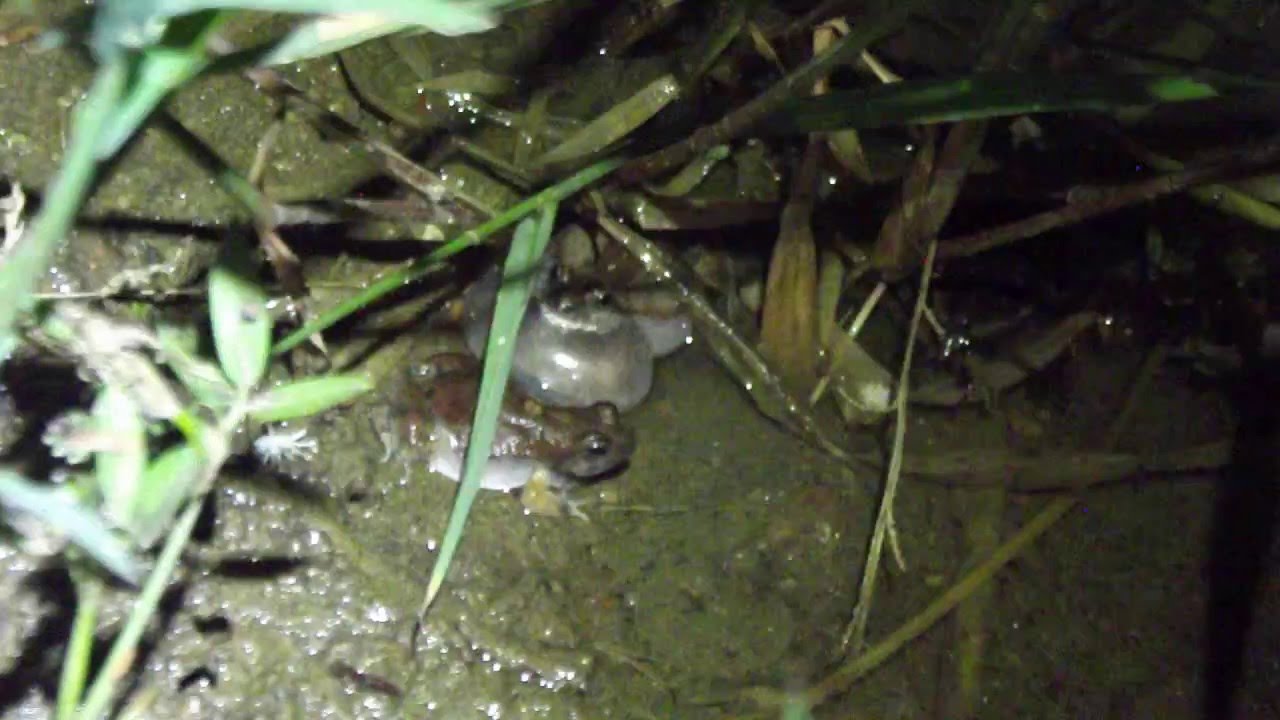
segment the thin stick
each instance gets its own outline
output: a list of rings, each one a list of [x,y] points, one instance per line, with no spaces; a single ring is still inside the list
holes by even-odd
[[[117,637],[94,682],[78,715],[79,720],[97,720],[103,716],[119,681],[128,671],[142,635],[154,615],[159,602],[178,563],[182,552],[199,516],[202,503],[200,497],[189,501],[187,508],[172,529],[157,559],[156,565],[138,597],[121,632]]]
[[[922,271],[922,275],[899,377],[893,447],[884,492],[864,567],[858,602],[851,621],[842,638],[842,646],[848,648],[852,642],[853,651],[857,653],[864,643],[866,631],[884,539],[893,527],[893,505],[902,471],[902,461],[908,417],[907,400],[912,357],[917,335],[925,307],[937,249],[936,239],[930,243]],[[902,564],[900,553],[895,553]]]
[[[879,282],[861,306],[848,328],[847,333],[850,341],[854,341],[871,313],[877,305],[879,300],[887,288],[886,282]],[[835,345],[836,349],[832,351],[831,358],[826,372],[816,385],[809,398],[809,404],[812,408],[820,401],[829,385],[838,364],[839,356],[839,345]]]
[[[945,240],[939,253],[943,259],[975,255],[1109,212],[1187,190],[1196,186],[1218,182],[1245,175],[1258,174],[1280,163],[1280,138],[1273,139],[1243,151],[1236,161],[1189,168],[1137,182],[1106,188],[1075,188],[1069,194],[1068,204],[1060,208],[980,232]]]

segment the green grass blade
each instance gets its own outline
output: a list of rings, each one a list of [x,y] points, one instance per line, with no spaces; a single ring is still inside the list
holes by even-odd
[[[200,488],[200,468],[205,455],[189,442],[180,444],[161,453],[152,459],[143,476],[138,501],[133,509],[133,521],[130,530],[138,546],[149,549],[168,529],[183,502],[196,494]]]
[[[291,63],[335,53],[364,42],[413,27],[403,23],[383,21],[376,16],[360,16],[356,18],[317,17],[304,21],[271,47],[257,62],[264,67]]]
[[[782,720],[813,720],[813,717],[808,708],[801,697],[796,697],[788,700],[784,706],[782,716]]]
[[[116,638],[94,681],[78,714],[79,720],[99,720],[104,717],[118,683],[128,678],[127,669],[136,651],[138,642],[154,615],[159,602],[180,559],[181,554],[200,514],[201,502],[195,499],[188,506],[170,533],[120,633]]]
[[[37,281],[42,278],[57,246],[70,229],[93,180],[97,165],[95,156],[102,130],[110,122],[112,113],[126,86],[127,66],[117,60],[100,66],[91,89],[75,111],[71,141],[59,170],[45,198],[44,204],[32,227],[25,233],[0,266],[0,357],[0,364],[7,360],[16,345],[15,330],[19,317],[34,306],[33,294]]]
[[[303,327],[289,334],[274,347],[273,352],[278,355],[284,353],[300,344],[313,334],[323,331],[386,295],[422,277],[448,258],[482,242],[497,232],[519,221],[532,212],[548,204],[556,204],[610,173],[620,165],[622,161],[610,159],[599,162],[532,196],[473,229],[469,230],[403,269],[389,275],[374,283],[363,291],[340,303]]]
[[[478,492],[496,431],[497,420],[515,352],[517,334],[528,303],[534,272],[549,242],[558,204],[550,203],[542,208],[536,220],[530,218],[521,222],[516,231],[504,268],[503,282],[498,293],[484,357],[484,365],[475,415],[464,461],[461,483],[419,613],[419,620],[424,616],[438,594],[460,541],[471,506]]]
[[[634,131],[680,97],[680,86],[674,74],[666,74],[646,86],[625,100],[619,103],[576,132],[559,145],[549,151],[536,162],[541,166],[555,166],[599,152]]]
[[[204,47],[213,33],[229,19],[230,13],[205,12],[179,19],[170,25],[161,41],[129,57],[131,81],[126,95],[120,101],[112,115],[111,121],[99,137],[98,158],[104,160],[114,155],[129,139],[173,90],[189,82],[204,71],[212,61]]]
[[[909,124],[951,122],[1022,114],[1081,110],[1112,111],[1126,107],[1201,100],[1235,92],[1276,88],[1276,82],[1239,78],[1152,74],[1064,75],[1041,73],[991,72],[960,78],[907,81],[859,90],[841,91],[791,100],[762,125],[766,131],[783,134],[863,129]]]
[[[497,26],[496,10],[510,4],[510,0],[295,0],[117,0],[113,5],[130,6],[112,18],[112,24],[96,30],[95,41],[101,44],[114,43],[125,45],[151,22],[210,9],[245,9],[274,12],[319,14],[360,13],[380,16],[388,21],[418,25],[442,35],[459,35],[481,32]]]
[[[127,582],[136,583],[143,575],[143,564],[128,545],[116,534],[99,513],[84,504],[66,487],[37,484],[10,470],[0,468],[0,507],[11,512],[25,513],[37,519],[66,538],[108,570]]]
[[[71,720],[80,701],[87,678],[97,620],[101,602],[102,586],[97,578],[89,577],[87,573],[81,573],[79,578],[73,569],[76,591],[76,611],[61,671],[56,706],[56,720]]]

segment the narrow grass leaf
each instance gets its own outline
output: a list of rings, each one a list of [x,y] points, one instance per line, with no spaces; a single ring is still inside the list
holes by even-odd
[[[128,393],[108,384],[99,393],[93,407],[93,416],[98,432],[106,434],[110,439],[107,448],[94,453],[95,474],[99,490],[103,497],[103,513],[119,527],[127,531],[131,523],[133,508],[146,464],[146,427],[138,408]]]
[[[99,138],[98,157],[101,161],[114,155],[134,134],[171,91],[193,79],[209,66],[211,59],[205,48],[209,36],[229,18],[229,13],[203,12],[178,19],[169,26],[159,42],[143,49],[128,59],[130,66],[130,83],[110,122]]]
[[[325,16],[309,19],[296,26],[283,38],[272,46],[257,62],[264,67],[291,63],[335,53],[367,41],[405,30],[413,26],[398,22],[387,21],[375,15],[350,15],[346,16]]]
[[[498,417],[514,357],[517,335],[528,304],[534,272],[550,240],[558,203],[550,203],[543,207],[536,218],[527,218],[517,226],[504,268],[502,285],[499,290],[484,356],[484,364],[474,420],[465,455],[461,481],[455,502],[419,614],[424,615],[439,592],[461,539],[472,503],[479,491],[495,434]]]
[[[71,574],[76,590],[76,610],[61,669],[56,706],[56,720],[71,720],[80,701],[88,675],[99,611],[102,603],[103,585],[98,579],[73,566]]]
[[[10,512],[23,513],[35,518],[66,538],[110,572],[128,583],[136,584],[143,576],[143,565],[123,539],[115,534],[102,515],[81,503],[69,488],[37,485],[12,470],[0,469],[0,505]]]
[[[139,546],[150,547],[167,531],[185,500],[199,493],[201,462],[200,452],[190,445],[185,443],[162,452],[147,468],[140,484],[137,503],[133,509],[133,521],[129,529]]]
[[[306,379],[278,386],[260,393],[251,400],[249,412],[251,418],[259,422],[272,422],[288,420],[312,415],[345,403],[372,389],[373,385],[369,378],[363,375],[351,374]]]
[[[160,600],[168,586],[173,573],[200,514],[200,503],[193,502],[188,505],[170,532],[155,561],[154,566],[133,603],[130,612],[105,659],[99,665],[106,670],[98,673],[88,691],[77,716],[78,720],[99,720],[104,717],[119,684],[131,676],[126,670],[137,656],[137,645],[146,629],[150,626]]]
[[[379,16],[387,21],[421,26],[439,34],[452,36],[482,32],[497,26],[496,9],[508,4],[511,0],[414,0],[410,2],[403,0],[135,0],[131,3],[119,2],[111,4],[134,6],[121,15],[116,24],[102,29],[97,39],[104,42],[118,38],[117,42],[129,42],[131,37],[150,24],[170,18],[209,9],[243,9],[276,12],[320,14],[363,14]]]
[[[1218,76],[1210,79],[1187,75],[1125,74],[1096,75],[1002,72],[990,72],[959,78],[917,80],[793,99],[762,123],[764,131],[783,134],[862,129],[911,124],[951,122],[1024,114],[1080,110],[1113,111],[1128,107],[1201,100],[1226,94],[1277,88],[1275,82],[1242,77]]]
[[[267,309],[267,297],[258,284],[252,280],[252,267],[247,246],[240,242],[229,240],[224,247],[224,252],[220,261],[210,272],[208,285],[211,322],[216,351],[223,371],[235,386],[246,391],[255,386],[264,375],[270,355],[271,319]]]
[[[624,137],[649,120],[680,96],[680,86],[673,74],[667,74],[655,80],[627,99],[614,106],[547,153],[536,162],[541,166],[550,166],[563,163],[601,151],[612,143]]]

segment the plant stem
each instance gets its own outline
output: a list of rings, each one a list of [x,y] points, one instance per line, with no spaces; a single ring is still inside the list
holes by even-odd
[[[127,672],[142,634],[152,618],[200,513],[201,498],[194,498],[171,530],[157,559],[155,567],[145,583],[121,632],[117,637],[92,686],[78,715],[79,720],[99,720],[104,714],[113,696],[117,683]]]
[[[62,668],[59,685],[56,717],[60,720],[71,720],[83,693],[91,657],[94,634],[101,602],[102,588],[101,582],[87,573],[80,573],[81,577],[75,578],[76,573],[73,569],[77,598],[76,612]]]

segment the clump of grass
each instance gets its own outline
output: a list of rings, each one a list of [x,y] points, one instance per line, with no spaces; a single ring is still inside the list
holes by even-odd
[[[99,388],[91,411],[65,413],[45,436],[55,453],[75,464],[91,460],[93,469],[57,486],[0,467],[0,501],[10,522],[60,548],[72,568],[77,588],[77,609],[61,677],[56,717],[100,718],[112,702],[194,526],[203,499],[231,452],[233,434],[248,421],[267,422],[303,417],[343,403],[370,389],[369,379],[355,374],[308,378],[270,388],[263,384],[272,355],[272,323],[249,248],[231,241],[208,279],[209,321],[216,357],[199,357],[181,333],[123,322],[82,304],[61,301],[39,308],[33,290],[93,187],[100,166],[113,158],[171,92],[207,71],[258,62],[281,62],[319,55],[405,28],[424,28],[447,34],[478,32],[496,25],[495,12],[511,0],[177,0],[108,0],[98,5],[88,44],[99,66],[91,87],[74,112],[70,141],[61,166],[30,229],[10,222],[0,268],[0,363],[11,357],[25,327],[44,344],[75,358]],[[234,9],[333,14],[308,19],[273,46],[219,58],[209,43]],[[90,683],[90,651],[102,595],[99,568],[140,589],[126,622]],[[554,215],[554,204],[539,196],[487,232],[517,221],[535,208],[544,208],[537,235]],[[488,235],[476,231],[430,261],[434,263]],[[177,429],[181,440],[153,447],[165,428]],[[539,255],[546,242],[526,247]],[[158,545],[153,562],[145,558]]]

